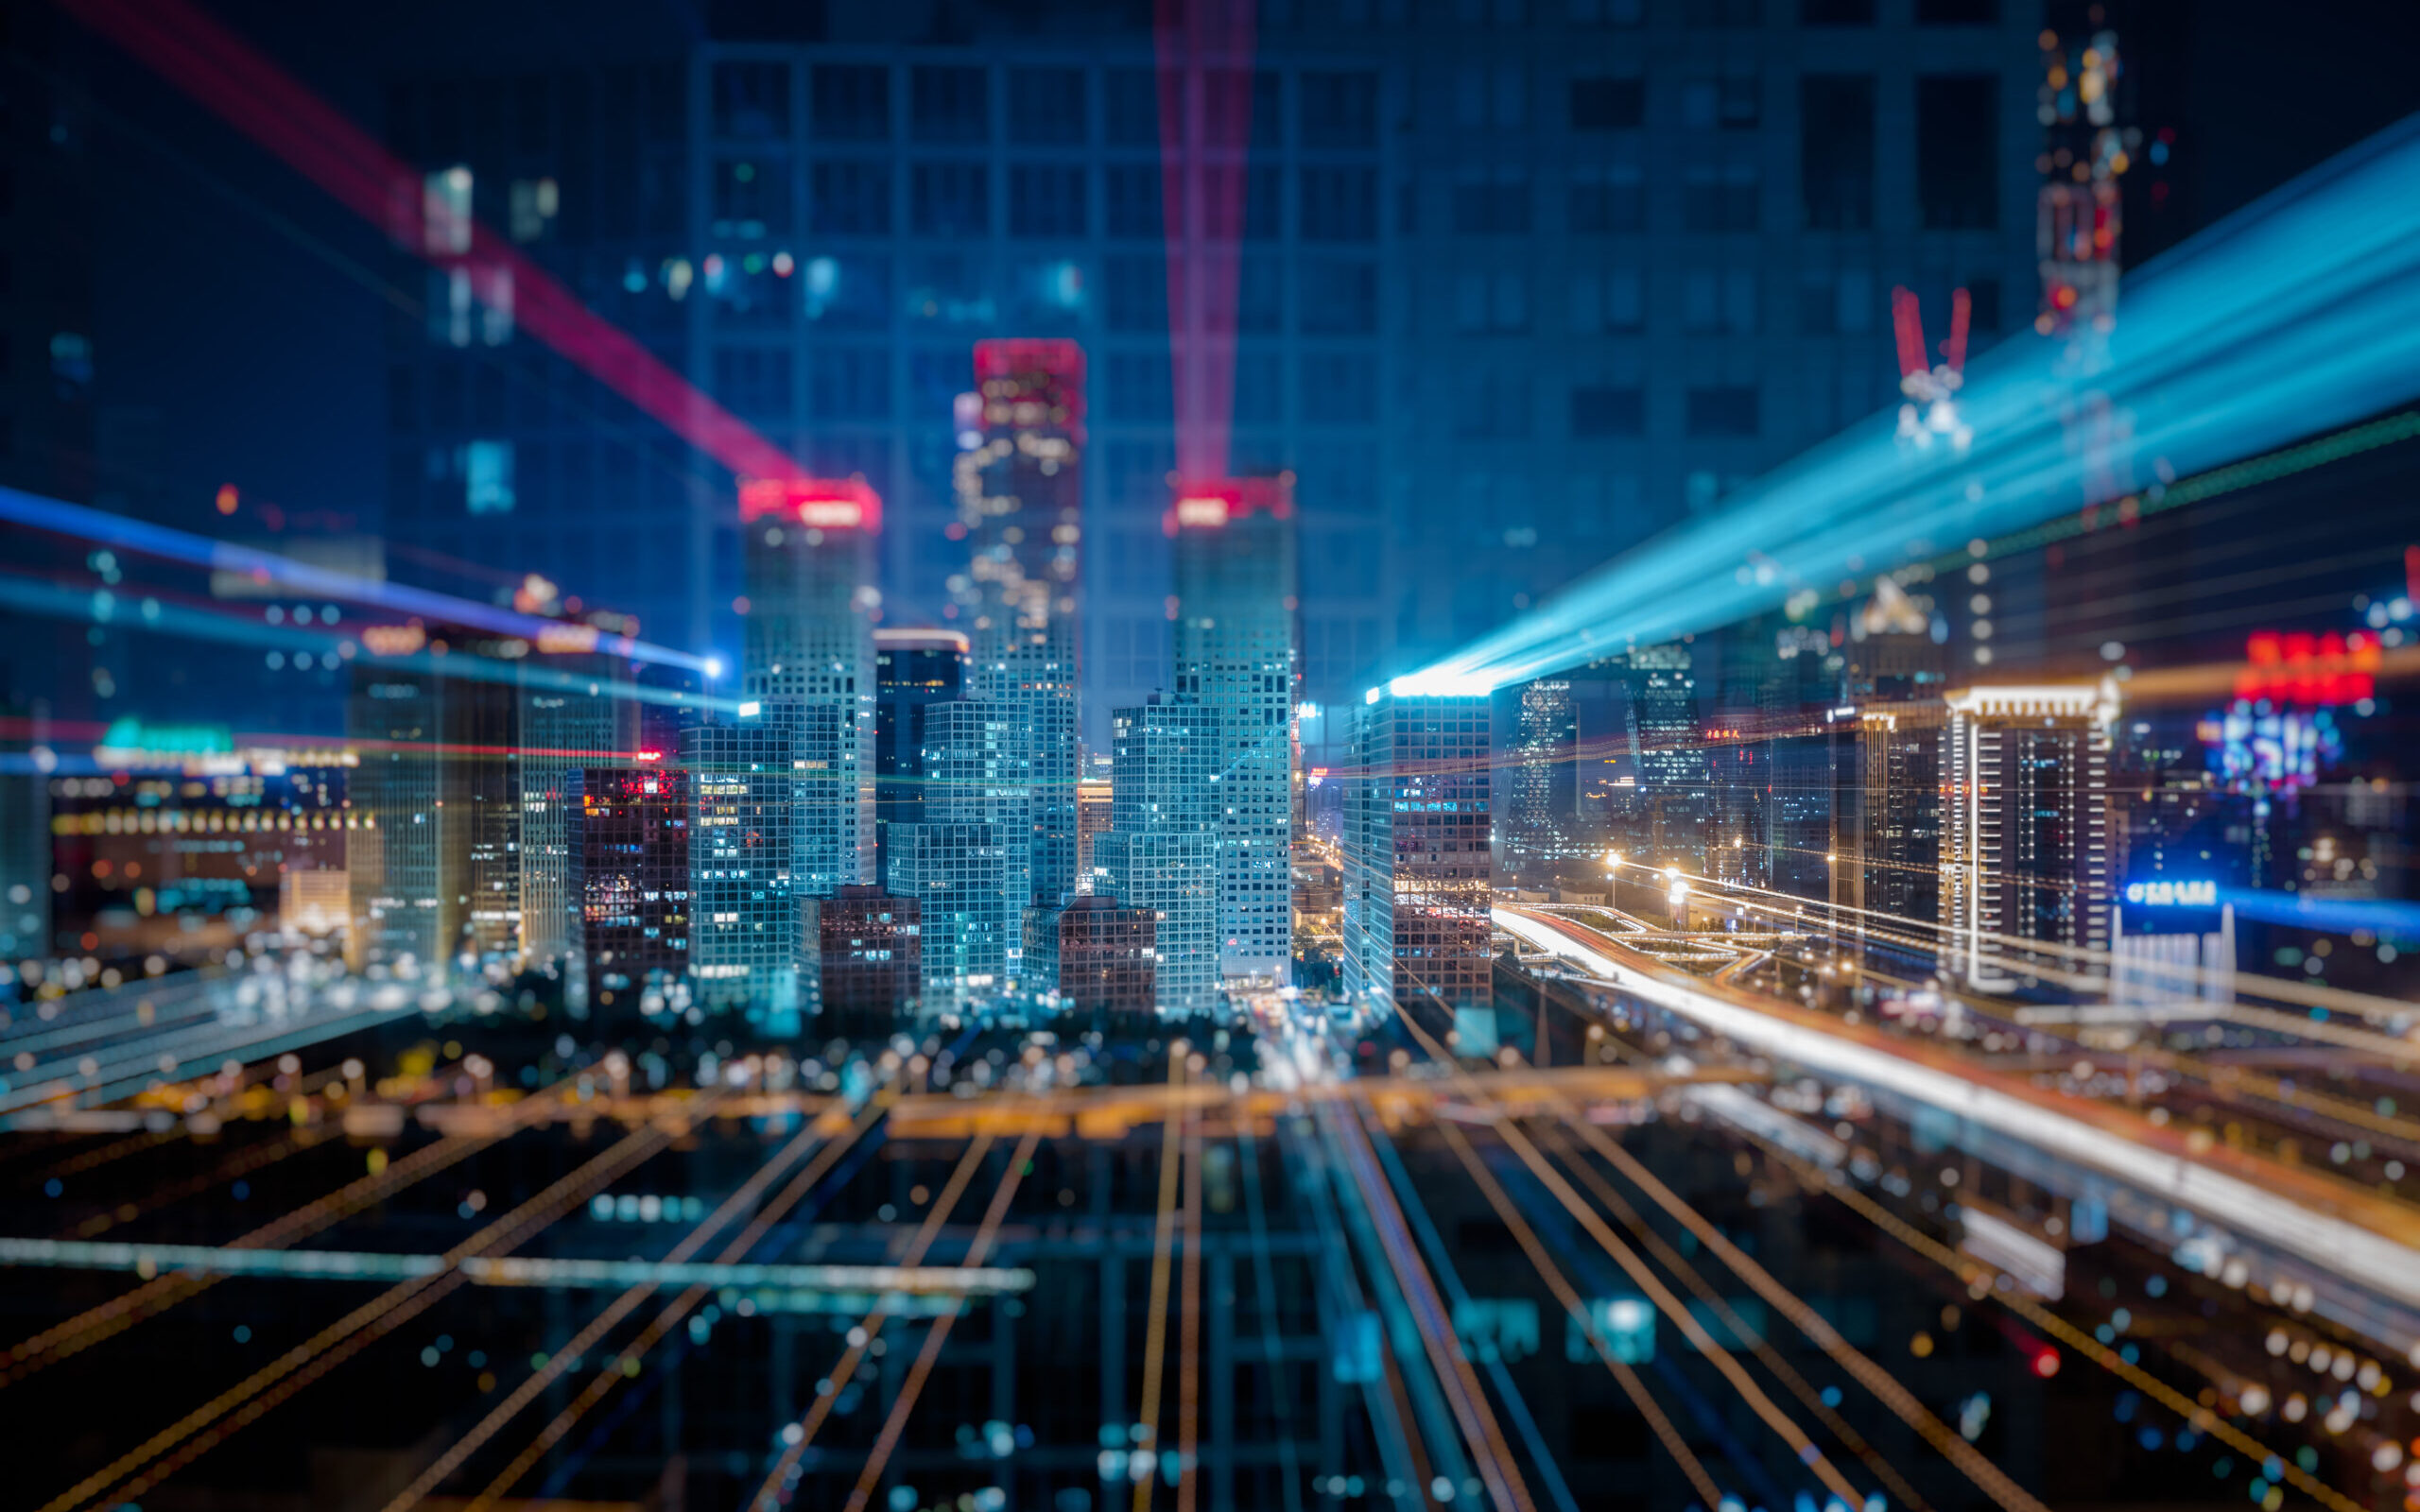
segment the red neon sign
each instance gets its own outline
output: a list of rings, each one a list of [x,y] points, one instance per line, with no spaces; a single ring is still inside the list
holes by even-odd
[[[2239,700],[2316,707],[2356,702],[2374,696],[2376,675],[2381,663],[2380,642],[2367,631],[2349,634],[2262,631],[2252,634],[2247,641],[2246,664],[2237,673],[2235,694]]]

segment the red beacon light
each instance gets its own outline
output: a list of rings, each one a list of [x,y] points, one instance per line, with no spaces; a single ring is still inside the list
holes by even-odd
[[[1183,529],[1221,529],[1235,519],[1261,511],[1279,519],[1289,518],[1293,510],[1292,496],[1293,473],[1284,472],[1272,477],[1228,478],[1181,482],[1174,487],[1172,504],[1164,518],[1164,532],[1173,538]]]
[[[743,480],[739,490],[741,522],[747,524],[769,519],[821,529],[860,529],[871,533],[880,529],[882,506],[878,493],[861,478],[839,480],[795,477]]]

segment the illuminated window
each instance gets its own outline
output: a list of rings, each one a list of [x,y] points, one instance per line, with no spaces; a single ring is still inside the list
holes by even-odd
[[[458,164],[426,174],[424,180],[424,249],[432,256],[450,256],[467,253],[473,245],[473,172],[468,166]]]
[[[473,440],[462,447],[461,459],[466,511],[473,516],[511,513],[514,508],[514,444],[510,440]]]

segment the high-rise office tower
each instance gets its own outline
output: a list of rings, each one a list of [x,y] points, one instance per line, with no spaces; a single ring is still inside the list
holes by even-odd
[[[735,721],[702,725],[683,731],[681,757],[692,792],[690,949],[694,998],[702,1010],[743,1010],[752,1020],[803,1008],[799,902],[792,891],[796,787],[791,739],[797,711],[753,701],[742,703]]]
[[[2109,726],[2116,714],[2115,698],[2104,687],[2083,684],[1968,689],[1949,694],[1941,761],[1943,809],[1939,902],[1944,958],[1973,986],[1992,990],[2012,986],[2025,969],[2015,961],[2025,939],[2102,951],[2108,947],[2110,889],[2107,823]]]
[[[1855,866],[1843,868],[1847,904],[1855,910],[1841,920],[1846,927],[1923,936],[1922,924],[1939,918],[1943,799],[1941,787],[1942,733],[1945,712],[1939,702],[1912,702],[1871,705],[1859,711],[1858,764],[1861,809],[1856,818]],[[1844,833],[1835,849],[1842,853],[1849,835]],[[1895,920],[1918,920],[1915,927]]]
[[[347,835],[354,964],[375,963],[442,974],[463,954],[502,954],[520,945],[518,688],[510,668],[499,635],[417,621],[369,627],[360,638],[367,653],[351,663],[346,736],[360,747],[359,764],[348,785],[356,821]],[[436,654],[441,647],[464,670],[453,673]]]
[[[892,827],[887,889],[893,897],[912,902],[920,913],[920,995],[925,1011],[945,1012],[999,990],[1005,976],[1011,933],[1021,916],[1007,908],[1009,857],[1015,848],[1022,867],[1024,851],[1008,844],[999,826],[987,824],[927,820]]]
[[[520,661],[518,867],[520,951],[532,963],[563,962],[570,1002],[576,1006],[585,999],[587,976],[581,945],[583,902],[580,894],[582,770],[625,759],[637,738],[637,705],[617,692],[625,669],[613,666],[610,637],[596,624],[571,623],[539,636],[539,654]],[[599,615],[618,626],[619,615]]]
[[[1208,710],[1219,734],[1219,765],[1214,774],[1219,859],[1219,966],[1224,978],[1285,985],[1291,963],[1289,865],[1293,764],[1292,708],[1297,678],[1297,548],[1290,473],[1277,476],[1180,484],[1167,523],[1173,532],[1176,599],[1174,671],[1177,698]]]
[[[1218,902],[1219,785],[1210,780],[1219,772],[1223,741],[1218,718],[1203,705],[1156,699],[1142,706],[1115,711],[1113,716],[1114,770],[1111,828],[1094,837],[1093,852],[1098,874],[1096,891],[1156,915],[1155,1002],[1163,1013],[1208,1012],[1217,1004],[1220,983]]]
[[[904,1012],[912,1012],[922,994],[922,909],[917,899],[893,897],[876,885],[841,886],[831,897],[807,901],[805,929],[820,951],[821,1034],[853,1038],[887,1038]]]
[[[1078,855],[1080,890],[1089,887],[1096,866],[1094,844],[1098,834],[1112,826],[1114,782],[1109,776],[1087,776],[1080,779],[1078,792]]]
[[[637,767],[587,767],[578,772],[579,919],[592,997],[597,1007],[612,1010],[640,1006],[640,993],[661,990],[686,974],[690,962],[690,905],[692,885],[690,773],[652,764]]]
[[[1038,931],[1029,967],[1037,987],[1056,989],[1066,1010],[1126,1017],[1150,1015],[1156,1006],[1157,917],[1153,910],[1127,905],[1110,897],[1095,895],[1072,898],[1063,908],[1047,912],[1048,929]]]
[[[1028,730],[1020,709],[1010,704],[958,700],[924,706],[923,818],[915,824],[893,824],[888,886],[892,895],[918,900],[922,907],[924,991],[927,1006],[940,1011],[1003,989],[1015,980],[1023,953],[1022,920],[1035,891],[1031,879],[1033,787]]]
[[[867,881],[875,863],[876,681],[873,629],[874,543],[880,525],[880,500],[863,481],[754,480],[740,488],[745,597],[744,697],[790,711],[791,757],[798,782],[790,878],[794,897],[821,896]]]
[[[1578,809],[1578,728],[1572,684],[1565,679],[1541,679],[1516,688],[1517,712],[1505,785],[1509,790],[1500,838],[1507,869],[1525,880],[1552,878],[1558,866],[1579,855]]]
[[[1489,948],[1491,898],[1490,698],[1484,694],[1397,692],[1374,689],[1355,725],[1345,819],[1343,927],[1344,985],[1352,996],[1384,999],[1401,1007],[1432,1004],[1449,1009],[1487,1005],[1493,998]]]
[[[1641,799],[1647,811],[1650,845],[1655,861],[1703,871],[1707,824],[1711,817],[1711,775],[1700,724],[1690,648],[1686,644],[1670,644],[1633,649],[1626,663]]]
[[[1063,340],[994,340],[977,344],[975,413],[964,418],[956,480],[960,514],[973,552],[962,606],[972,611],[972,648],[967,685],[970,696],[1011,711],[1029,740],[1032,793],[1028,875],[1033,896],[1051,903],[1074,887],[1076,865],[1076,795],[1080,752],[1078,601],[1082,527],[1081,454],[1084,440],[1084,356],[1075,342]]]
[[[960,631],[925,627],[878,627],[873,633],[875,663],[875,809],[877,877],[889,876],[889,832],[891,825],[920,822],[924,816],[923,753],[925,738],[925,710],[934,703],[959,700],[963,696],[968,638]]]

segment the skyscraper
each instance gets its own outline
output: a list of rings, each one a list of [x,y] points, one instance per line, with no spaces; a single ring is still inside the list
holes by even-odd
[[[922,909],[917,899],[893,897],[875,885],[851,885],[806,903],[808,938],[816,940],[820,954],[821,1034],[856,1039],[888,1037],[903,1012],[912,1012],[922,994]]]
[[[894,824],[920,822],[924,816],[923,754],[925,738],[925,711],[931,704],[962,698],[968,642],[963,632],[946,629],[879,627],[873,632],[875,662],[875,809],[877,877],[889,876],[890,828]]]
[[[1501,841],[1507,868],[1525,879],[1552,877],[1558,865],[1579,854],[1578,812],[1578,728],[1572,685],[1567,679],[1544,678],[1515,689],[1518,707],[1507,782],[1510,791]]]
[[[875,862],[876,677],[870,611],[875,606],[873,541],[880,527],[880,500],[863,481],[756,480],[741,486],[745,596],[744,696],[790,713],[791,759],[799,779],[790,875],[795,897],[823,896],[869,879]]]
[[[1489,943],[1492,897],[1489,697],[1484,694],[1429,694],[1374,689],[1355,726],[1345,821],[1343,923],[1344,983],[1350,995],[1451,1009],[1488,1005],[1493,997]]]
[[[895,898],[913,901],[921,915],[921,998],[926,1012],[947,1012],[1000,988],[1005,972],[1011,934],[1019,917],[1006,908],[1008,862],[1011,849],[998,825],[929,820],[893,827],[887,889]]]
[[[891,827],[889,891],[919,902],[922,909],[924,993],[927,1007],[939,1012],[1006,988],[1016,976],[1022,954],[1022,921],[1035,891],[1031,879],[1033,826],[1029,731],[1016,706],[959,699],[924,706],[925,740],[922,751],[923,819]]]
[[[973,611],[972,651],[967,686],[972,697],[998,705],[1028,733],[1032,790],[1028,877],[1033,897],[1051,902],[1074,887],[1076,862],[1076,784],[1080,759],[1078,603],[1082,529],[1081,452],[1084,440],[1084,359],[1081,348],[1066,340],[994,340],[977,344],[975,412],[960,428],[962,440],[974,443],[959,456],[957,478],[960,517],[973,552],[961,608]]]
[[[690,902],[692,885],[690,774],[680,768],[651,765],[633,768],[591,766],[579,771],[579,915],[587,972],[595,1004],[602,1009],[637,1009],[643,995],[685,976],[689,966]]]
[[[1711,817],[1711,774],[1701,730],[1691,653],[1686,644],[1672,644],[1636,648],[1629,653],[1627,680],[1632,711],[1632,726],[1641,798],[1647,811],[1650,847],[1657,863],[1678,865],[1694,871],[1703,869],[1706,827]]]
[[[1115,711],[1112,828],[1093,837],[1093,853],[1099,877],[1096,891],[1156,915],[1155,1000],[1162,1013],[1200,1013],[1216,1006],[1220,983],[1218,897],[1219,785],[1211,781],[1219,770],[1222,737],[1218,718],[1202,705],[1156,699],[1143,706]]]
[[[752,1020],[802,1009],[800,907],[791,890],[791,867],[796,850],[792,826],[796,786],[789,734],[797,711],[753,702],[742,703],[736,721],[698,726],[683,732],[681,753],[692,791],[690,951],[695,1000],[705,1011],[743,1009]]]
[[[1909,927],[1892,920],[1931,921],[1939,918],[1943,799],[1940,781],[1945,708],[1936,701],[1869,706],[1859,713],[1858,765],[1861,792],[1854,866],[1844,870],[1849,906],[1864,912],[1848,915],[1843,921],[1848,926],[1907,933]]]
[[[2110,873],[2106,827],[2110,723],[2116,713],[2114,696],[2102,687],[2083,684],[1969,689],[1949,694],[1942,748],[1943,813],[1939,902],[1944,960],[1978,988],[1997,989],[2012,986],[2024,968],[2009,959],[2025,939],[2104,951],[2109,943]]]
[[[1297,554],[1291,475],[1181,484],[1167,524],[1174,533],[1176,604],[1174,672],[1177,697],[1207,710],[1217,731],[1219,764],[1213,775],[1219,853],[1219,953],[1221,976],[1284,985],[1291,968],[1289,868],[1293,747],[1291,716],[1297,678]]]

